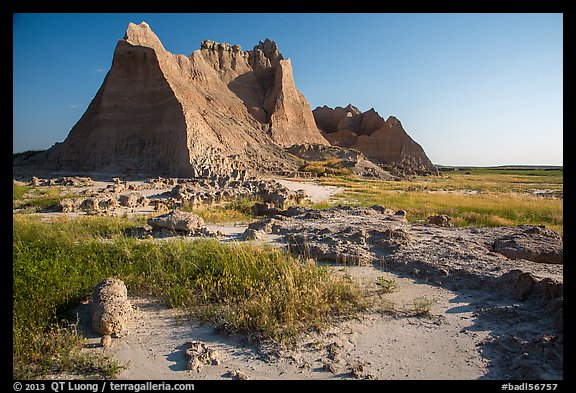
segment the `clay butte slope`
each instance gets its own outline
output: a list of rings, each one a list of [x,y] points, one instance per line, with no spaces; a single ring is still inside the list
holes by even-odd
[[[346,108],[338,107],[333,109],[326,106],[316,108],[313,112],[316,123],[324,136],[332,145],[357,149],[368,158],[393,173],[404,175],[421,174],[419,175],[437,174],[439,173],[425,153],[422,147],[411,138],[403,128],[401,122],[392,115],[385,121],[373,108],[363,113],[357,108],[349,104]]]
[[[227,174],[237,169],[253,172],[271,172],[297,169],[298,162],[282,148],[298,143],[314,143],[330,145],[317,129],[309,104],[295,86],[290,59],[283,58],[274,42],[267,39],[255,46],[252,51],[242,51],[241,46],[206,41],[188,57],[167,51],[159,39],[146,23],[130,24],[123,39],[119,40],[115,49],[112,65],[101,87],[84,114],[73,128],[64,142],[56,144],[43,154],[34,157],[46,169],[75,172],[139,174],[191,177]]]

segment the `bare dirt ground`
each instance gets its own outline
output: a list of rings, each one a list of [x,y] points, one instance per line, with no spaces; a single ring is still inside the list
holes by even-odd
[[[130,332],[123,337],[113,339],[113,345],[105,349],[99,346],[100,336],[92,332],[89,325],[85,325],[88,351],[104,351],[112,354],[128,367],[120,373],[119,379],[232,379],[232,371],[239,370],[250,379],[472,379],[488,377],[490,373],[490,360],[482,356],[479,345],[488,336],[490,327],[483,329],[474,328],[473,308],[469,300],[448,290],[425,284],[420,284],[409,278],[386,273],[387,278],[397,280],[399,291],[382,296],[382,308],[363,315],[358,319],[344,321],[323,332],[308,333],[299,340],[296,348],[278,351],[265,349],[243,341],[241,337],[231,337],[219,333],[210,326],[189,320],[182,310],[169,309],[160,301],[138,297],[131,300],[136,308]],[[190,341],[202,341],[220,353],[221,364],[205,366],[198,371],[188,369],[185,351]],[[375,267],[333,267],[339,273],[346,273],[374,288],[377,277],[384,273]],[[431,303],[430,316],[403,315],[402,310],[412,310],[412,300],[426,297]],[[79,318],[86,321],[89,316],[85,307]],[[391,308],[399,309],[399,313],[390,312]]]
[[[272,218],[274,223],[264,236],[264,241],[283,246],[291,244],[292,249],[305,255],[309,253],[318,259],[332,260],[331,267],[337,274],[348,274],[370,292],[378,289],[376,282],[381,275],[397,281],[398,291],[378,296],[377,306],[357,319],[342,321],[326,331],[303,334],[295,348],[280,350],[258,346],[216,331],[213,327],[189,319],[184,311],[171,309],[157,299],[131,297],[135,310],[129,334],[113,339],[111,348],[99,346],[100,338],[89,326],[89,305],[83,305],[77,310],[87,339],[86,351],[105,351],[127,366],[119,375],[119,379],[234,379],[241,375],[256,379],[563,379],[562,291],[563,269],[561,263],[542,263],[524,258],[557,257],[558,249],[549,250],[546,230],[529,228],[492,230],[447,228],[408,224],[393,212],[383,213],[345,210],[322,213],[302,211],[294,216]],[[190,341],[200,341],[218,351],[221,361],[218,365],[206,365],[198,371],[188,369],[185,352]],[[281,180],[282,184],[292,190],[304,189],[312,202],[326,200],[341,190],[312,183]],[[247,225],[214,225],[206,226],[212,232],[221,231],[221,241],[238,241]],[[427,314],[414,316],[414,301],[426,302]],[[535,251],[521,248],[525,240],[544,245]],[[144,189],[147,197],[158,197],[168,189]],[[516,260],[505,256],[505,252],[518,252],[519,246],[525,254]],[[130,214],[147,214],[150,207],[125,210]],[[91,190],[104,189],[111,182],[95,182]],[[502,249],[496,249],[497,241],[502,241]],[[42,213],[47,216],[64,213]]]
[[[293,191],[303,190],[307,195],[311,202],[316,202],[327,201],[333,196],[340,192],[344,191],[344,189],[340,187],[331,186],[327,186],[312,182],[301,182],[283,179],[276,180],[289,189]]]

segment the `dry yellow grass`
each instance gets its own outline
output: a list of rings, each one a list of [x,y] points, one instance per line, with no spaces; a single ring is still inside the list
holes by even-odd
[[[332,204],[342,204],[367,206],[378,204],[395,210],[402,209],[407,211],[409,220],[413,222],[425,221],[430,214],[446,214],[452,217],[456,226],[510,226],[523,224],[544,225],[560,232],[563,232],[563,198],[535,196],[534,191],[543,190],[559,195],[563,195],[563,173],[550,174],[536,171],[528,174],[500,173],[496,171],[473,171],[469,174],[451,174],[438,177],[418,177],[411,181],[389,181],[373,180],[359,181],[355,179],[342,177],[321,179],[323,184],[345,187],[345,191],[339,194],[332,200]]]

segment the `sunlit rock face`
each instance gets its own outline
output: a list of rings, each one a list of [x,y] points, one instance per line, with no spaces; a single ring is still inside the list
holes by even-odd
[[[392,115],[386,121],[373,109],[363,112],[350,104],[346,107],[330,108],[326,106],[316,108],[313,112],[315,120],[324,137],[333,145],[357,149],[368,158],[384,167],[392,173],[399,175],[428,174],[438,174],[437,170],[424,152],[423,148],[410,137],[403,128],[401,122]]]
[[[146,23],[130,24],[124,37],[117,42],[111,68],[98,92],[81,118],[72,129],[65,141],[36,156],[30,163],[46,169],[73,172],[101,172],[171,176],[209,176],[215,174],[226,174],[239,169],[251,172],[272,172],[298,169],[298,161],[282,149],[297,143],[329,144],[317,128],[310,106],[302,94],[296,89],[290,60],[283,57],[275,43],[267,39],[248,51],[242,51],[240,46],[203,40],[200,48],[188,56],[170,53]]]

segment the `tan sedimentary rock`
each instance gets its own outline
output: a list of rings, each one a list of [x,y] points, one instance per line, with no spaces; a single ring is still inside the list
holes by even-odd
[[[429,159],[420,145],[413,140],[406,132],[397,118],[391,116],[385,121],[373,108],[363,113],[356,107],[349,105],[345,108],[337,107],[333,109],[326,106],[316,108],[313,112],[318,127],[322,132],[325,138],[333,145],[357,149],[370,159],[396,175],[427,174],[437,174],[438,172]]]
[[[175,210],[166,214],[151,218],[148,220],[148,224],[155,230],[160,230],[164,229],[166,230],[187,233],[193,235],[200,235],[206,233],[206,227],[203,219],[195,214],[190,212],[186,212]]]
[[[198,371],[205,365],[217,365],[222,363],[219,353],[214,349],[210,347],[205,343],[201,341],[195,341],[186,343],[188,347],[185,352],[188,359],[187,369]]]
[[[106,278],[99,283],[93,290],[91,314],[92,320],[92,326],[95,331],[105,336],[114,334],[118,335],[124,333],[127,329],[128,321],[132,311],[132,308],[127,296],[127,289],[123,281],[115,278]]]
[[[170,53],[146,23],[130,24],[123,39],[119,40],[115,50],[111,68],[98,92],[82,117],[72,129],[65,141],[36,156],[27,164],[42,163],[42,168],[60,171],[165,175],[185,177],[210,176],[244,169],[255,172],[273,172],[297,168],[298,162],[281,148],[303,142],[329,144],[317,129],[310,107],[303,95],[296,89],[290,59],[284,59],[275,43],[267,39],[257,45],[250,51],[244,51],[237,45],[203,41],[200,48],[188,56]]]

